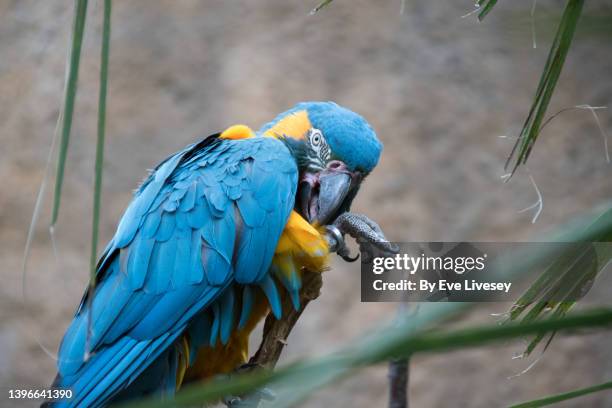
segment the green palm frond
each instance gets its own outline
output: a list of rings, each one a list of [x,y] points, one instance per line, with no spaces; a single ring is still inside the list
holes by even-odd
[[[478,19],[481,21],[486,17],[496,4],[498,0],[479,0],[475,3],[479,10]]]
[[[515,303],[511,309],[506,323],[519,320],[523,322],[530,322],[543,317],[551,317],[558,318],[564,316],[580,298],[586,294],[599,274],[612,259],[612,207],[610,207],[579,235],[577,244],[569,246],[567,251],[563,253],[547,268]],[[524,354],[529,355],[548,334],[539,332],[527,346]],[[545,350],[554,336],[554,332],[549,334]]]
[[[521,130],[520,134],[505,164],[506,169],[511,168],[510,173],[513,174],[520,165],[525,164],[540,133],[546,112],[559,78],[575,32],[576,27],[582,11],[584,0],[568,0],[554,39],[530,110]],[[488,5],[495,2],[489,0]]]
[[[76,97],[81,53],[85,24],[88,0],[77,0],[75,4],[75,13],[71,38],[72,40],[68,66],[67,80],[63,106],[61,115],[62,119],[62,125],[59,156],[57,168],[51,221],[51,225],[55,225],[59,214],[59,210],[61,202],[61,195],[65,169],[68,148],[72,126],[73,116]]]
[[[514,405],[509,408],[536,408],[553,404],[564,401],[608,389],[612,389],[612,381],[571,391],[569,392],[553,395],[539,399]]]

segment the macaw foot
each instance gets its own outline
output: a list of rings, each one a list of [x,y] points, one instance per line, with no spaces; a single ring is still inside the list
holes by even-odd
[[[233,408],[257,408],[264,401],[273,401],[276,399],[276,395],[270,388],[260,388],[244,396],[227,396],[223,399],[223,403],[228,407]],[[235,369],[233,373],[226,376],[231,378],[232,375],[250,372],[261,367],[261,365],[254,363],[245,363]]]
[[[388,241],[378,224],[366,216],[361,214],[343,213],[332,224],[327,226],[327,237],[331,252],[335,252],[347,262],[353,262],[357,260],[359,255],[352,257],[343,237],[347,234],[353,237],[359,245],[360,250],[364,257],[364,262],[369,262],[373,252],[389,253],[393,254],[398,252],[399,248]]]

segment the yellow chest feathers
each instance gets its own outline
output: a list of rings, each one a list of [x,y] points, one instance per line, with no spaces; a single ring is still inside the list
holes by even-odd
[[[328,245],[323,234],[310,224],[300,215],[296,211],[292,211],[278,243],[273,260],[273,265],[279,268],[282,274],[287,275],[305,268],[313,272],[322,272],[326,267],[328,259],[329,251]]]

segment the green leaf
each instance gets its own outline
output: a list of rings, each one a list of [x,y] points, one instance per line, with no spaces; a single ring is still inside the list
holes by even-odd
[[[90,261],[90,284],[92,288],[95,284],[95,280],[99,231],[99,225],[102,181],[104,157],[105,134],[106,118],[106,102],[108,83],[108,69],[110,42],[111,14],[112,6],[112,0],[104,0],[104,10],[101,55],[99,97],[98,108],[97,137],[95,167],[95,175],[93,199],[92,231]]]
[[[554,395],[531,401],[513,405],[509,408],[535,408],[549,405],[563,401],[575,398],[596,392],[612,388],[612,381],[600,384],[575,390],[568,392]]]
[[[70,52],[66,91],[64,97],[64,103],[62,111],[62,126],[60,146],[54,193],[54,200],[51,221],[51,226],[55,225],[58,217],[61,200],[61,195],[67,154],[72,124],[77,89],[78,75],[87,8],[88,0],[76,0],[75,5],[75,15],[73,25],[71,50]]]
[[[488,14],[496,4],[498,0],[478,0],[476,4],[479,8],[482,8],[478,15],[479,22],[480,21],[482,21]]]
[[[167,401],[147,400],[130,404],[131,407],[171,407],[179,405],[191,405],[214,401],[228,395],[241,395],[265,386],[272,386],[277,396],[274,406],[290,406],[299,402],[316,389],[330,384],[357,369],[399,357],[407,357],[420,352],[450,351],[456,349],[481,345],[496,341],[544,332],[592,327],[612,326],[612,309],[594,310],[578,313],[561,318],[548,319],[524,323],[514,323],[501,326],[497,325],[481,326],[448,332],[444,331],[426,331],[427,324],[451,316],[457,308],[444,304],[432,303],[425,312],[425,317],[417,317],[420,321],[417,325],[409,323],[382,331],[356,346],[345,349],[331,355],[294,364],[280,368],[275,371],[262,371],[238,375],[229,380],[215,380],[203,385],[188,386],[176,395],[175,399]]]
[[[555,317],[561,317],[569,311],[578,299],[582,298],[589,290],[597,276],[612,259],[612,247],[609,243],[612,239],[612,207],[609,208],[585,229],[583,233],[575,237],[580,243],[571,246],[563,253],[547,268],[515,303],[511,308],[507,322],[518,320],[525,322],[532,321],[551,314]],[[539,333],[529,344],[525,351],[525,355],[529,355],[545,337],[545,333]],[[544,349],[546,349],[554,334],[552,332]]]
[[[312,15],[316,13],[322,9],[323,8],[330,4],[333,0],[324,0],[312,10],[311,10],[310,14]]]
[[[561,72],[575,32],[576,27],[582,11],[584,0],[568,0],[556,34],[537,88],[535,97],[519,136],[505,164],[505,169],[509,168],[513,160],[511,175],[515,172],[519,165],[526,163],[534,144],[540,133],[544,117]]]

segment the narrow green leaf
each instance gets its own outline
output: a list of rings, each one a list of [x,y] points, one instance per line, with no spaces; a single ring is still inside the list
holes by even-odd
[[[190,405],[213,401],[228,395],[240,395],[277,381],[284,385],[289,384],[297,389],[291,389],[290,400],[284,400],[283,394],[279,393],[279,399],[275,401],[275,406],[288,406],[298,401],[316,389],[343,377],[350,371],[398,357],[407,357],[419,352],[446,351],[485,344],[490,342],[544,332],[594,327],[612,326],[612,309],[603,309],[578,313],[558,319],[548,319],[525,323],[517,323],[501,326],[497,325],[481,326],[448,332],[436,331],[425,331],[423,326],[418,331],[408,330],[402,326],[383,331],[357,347],[352,347],[329,356],[280,368],[275,371],[263,371],[239,375],[229,380],[217,380],[204,385],[188,386],[172,400],[166,401],[145,400],[129,405],[133,407],[170,407],[180,405]],[[450,307],[436,308],[437,312],[432,315],[436,320],[450,315],[455,309]],[[280,390],[274,387],[275,392]]]
[[[510,162],[514,161],[511,171],[512,175],[520,165],[526,163],[535,142],[541,131],[543,120],[560,75],[575,32],[576,27],[582,11],[584,0],[568,0],[544,68],[531,108],[518,138],[505,164],[505,168],[510,167]]]
[[[478,17],[479,21],[481,21],[486,17],[496,4],[498,0],[478,0],[478,2],[476,3],[478,7],[482,7],[482,10],[479,12]]]
[[[110,39],[111,18],[112,0],[104,0],[104,10],[101,54],[100,77],[98,109],[97,136],[95,167],[95,177],[93,197],[92,235],[91,240],[90,269],[90,284],[93,288],[95,281],[99,226],[102,180],[104,155],[106,117],[106,102],[108,83],[108,70]]]
[[[330,4],[333,0],[324,0],[312,10],[311,10],[310,14],[312,15],[316,13],[322,9],[323,8]]]
[[[510,316],[511,320],[518,318],[521,313],[539,299],[552,299],[557,291],[557,285],[563,282],[565,277],[572,272],[572,266],[583,248],[581,244],[579,248],[574,248],[566,253],[561,254],[537,279],[515,303],[511,309]],[[545,305],[540,305],[539,308],[544,309]]]
[[[61,195],[67,154],[72,124],[76,96],[81,52],[85,23],[88,0],[76,0],[75,5],[75,15],[73,24],[72,41],[70,53],[66,91],[64,97],[62,128],[58,163],[55,183],[53,207],[51,221],[51,226],[55,225],[58,217],[61,200]]]
[[[568,392],[554,395],[531,401],[513,405],[509,408],[535,408],[549,405],[563,401],[575,398],[596,392],[608,389],[612,389],[612,381],[600,384],[575,390]]]

